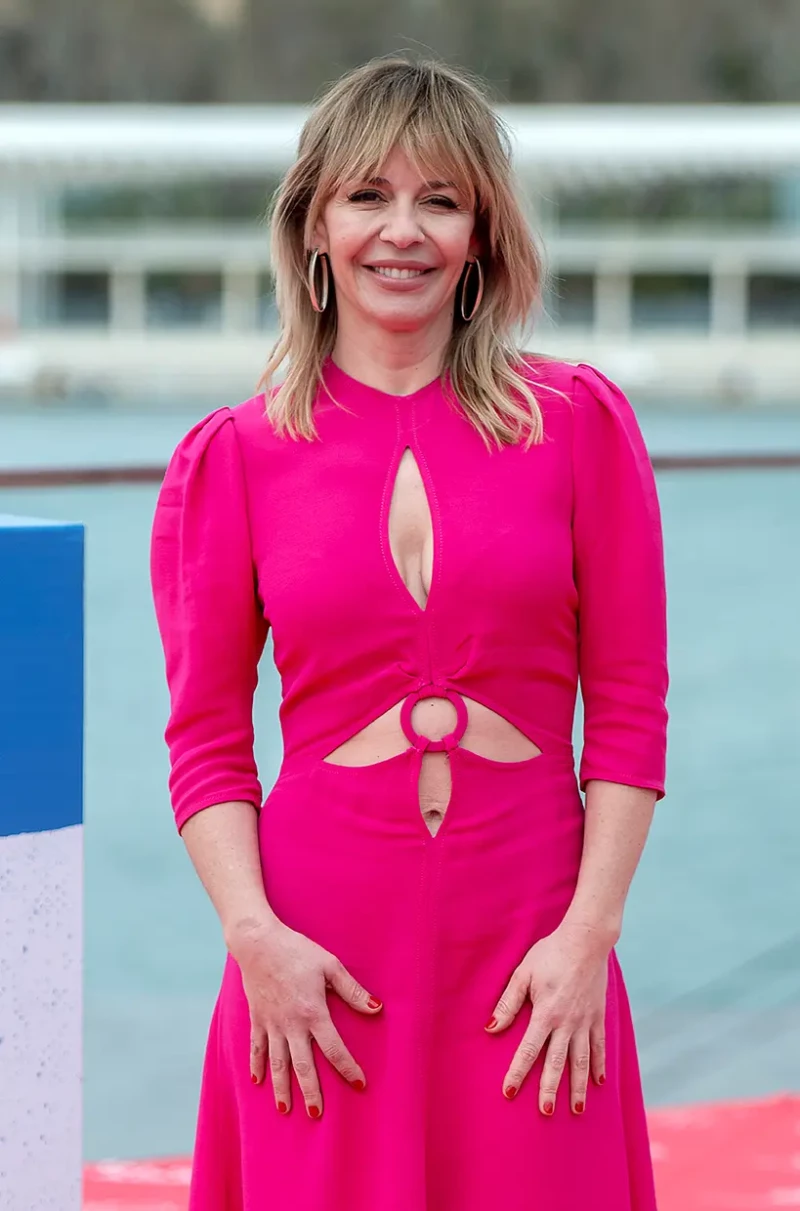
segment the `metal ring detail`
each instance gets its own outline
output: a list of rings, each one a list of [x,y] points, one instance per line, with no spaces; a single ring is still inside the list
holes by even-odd
[[[460,694],[453,690],[428,684],[415,690],[406,697],[401,708],[400,722],[404,732],[411,745],[420,752],[429,752],[450,751],[459,745],[465,733],[469,719],[466,705]],[[411,720],[413,709],[418,702],[430,698],[439,698],[448,700],[455,708],[457,717],[456,726],[450,733],[438,740],[423,736],[414,730]]]

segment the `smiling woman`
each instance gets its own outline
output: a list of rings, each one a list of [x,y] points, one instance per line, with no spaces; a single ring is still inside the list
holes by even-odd
[[[389,390],[404,394],[436,375],[449,377],[463,409],[489,444],[541,439],[541,415],[510,334],[527,326],[541,298],[543,268],[512,169],[509,136],[478,80],[439,64],[387,59],[356,70],[337,83],[309,118],[300,136],[298,156],[275,194],[272,209],[272,257],[282,327],[262,380],[267,388],[284,361],[289,361],[285,381],[272,395],[268,411],[277,431],[308,436],[315,434],[314,398],[324,362],[336,352],[338,363],[358,378],[369,378],[374,346],[384,349],[387,335],[401,356],[388,358]],[[316,266],[332,280],[331,306],[309,312],[308,295],[316,293]],[[359,335],[355,343],[342,334],[353,324]]]
[[[206,1052],[190,1200],[191,1211],[239,1211],[268,1204],[303,1211],[538,1211],[655,1211],[652,1173],[632,1021],[613,943],[656,799],[664,796],[666,629],[660,515],[651,465],[630,404],[600,372],[523,352],[515,338],[539,296],[540,260],[515,192],[505,132],[476,81],[438,63],[391,59],[368,64],[339,81],[313,111],[274,203],[272,235],[281,335],[267,368],[265,394],[205,418],[181,441],[166,474],[153,529],[153,584],[173,703],[167,730],[175,822],[219,914],[229,952]],[[283,765],[264,801],[253,757],[253,694],[268,628],[282,684]],[[578,771],[571,745],[578,679],[583,689],[585,738]],[[285,359],[289,370],[279,387],[268,381]]]
[[[417,330],[421,324],[430,324],[430,338],[440,344],[449,338],[453,320],[447,309],[466,265],[480,254],[472,197],[452,185],[421,179],[419,168],[402,148],[395,147],[382,167],[382,175],[365,183],[349,180],[328,200],[314,229],[316,247],[329,257],[336,294],[339,323],[356,323],[398,332]]]

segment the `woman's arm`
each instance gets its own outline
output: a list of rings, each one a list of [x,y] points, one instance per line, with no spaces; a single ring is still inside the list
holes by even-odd
[[[264,1082],[269,1067],[277,1111],[288,1114],[292,1104],[291,1070],[293,1066],[309,1116],[319,1117],[323,1107],[312,1038],[332,1065],[358,1089],[365,1089],[365,1074],[345,1045],[330,1016],[326,996],[329,986],[357,1012],[375,1014],[382,1004],[361,986],[334,955],[279,920],[269,905],[263,881],[257,821],[262,795],[253,749],[253,699],[268,626],[257,592],[244,469],[231,409],[221,409],[197,425],[179,445],[169,465],[158,500],[152,534],[152,578],[155,607],[164,649],[172,709],[165,733],[170,753],[170,789],[175,819],[193,864],[219,915],[227,947],[238,965],[249,1009],[251,1029],[249,1060],[253,1082]]]
[[[578,666],[584,709],[584,740],[579,772],[580,787],[586,793],[583,853],[570,904],[558,927],[531,948],[511,977],[488,1027],[493,1031],[507,1027],[528,999],[534,1003],[531,1019],[504,1079],[506,1097],[513,1097],[538,1057],[546,1049],[539,1090],[540,1110],[552,1114],[562,1076],[569,1070],[569,1094],[573,1113],[584,1113],[590,1071],[598,1085],[605,1079],[605,1014],[610,951],[620,935],[625,900],[651,824],[655,802],[664,797],[667,713],[666,598],[660,510],[652,468],[633,409],[618,387],[587,366],[575,370],[573,429],[573,545],[575,582],[578,592]]]
[[[198,424],[179,444],[168,467],[156,506],[151,539],[151,574],[155,611],[164,650],[166,676],[170,694],[170,712],[165,734],[170,756],[169,785],[176,826],[180,832],[191,815],[217,804],[242,801],[260,807],[263,795],[254,756],[253,701],[268,624],[258,598],[243,467],[231,409],[222,408]]]
[[[588,940],[608,951],[619,940],[625,903],[631,882],[642,853],[652,821],[657,791],[594,779],[586,785],[585,824],[582,860],[574,896],[563,922],[564,928],[584,931]]]
[[[226,946],[235,956],[241,944],[263,936],[280,923],[270,906],[264,888],[257,833],[257,814],[252,803],[234,802],[216,804],[193,815],[184,824],[181,834],[194,867],[219,916]]]

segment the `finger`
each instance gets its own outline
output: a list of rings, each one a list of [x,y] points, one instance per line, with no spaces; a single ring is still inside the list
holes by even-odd
[[[314,1028],[313,1035],[322,1052],[331,1064],[354,1089],[361,1091],[366,1087],[366,1081],[363,1071],[348,1050],[329,1016]]]
[[[484,1029],[496,1032],[507,1028],[516,1017],[529,995],[529,981],[524,974],[517,970],[513,974],[500,998],[496,1004],[493,1012]]]
[[[570,1042],[569,1052],[571,1108],[575,1114],[582,1114],[585,1109],[590,1066],[590,1038],[588,1030],[579,1030],[574,1033]]]
[[[281,1114],[288,1114],[291,1109],[292,1102],[291,1091],[291,1060],[289,1048],[286,1039],[283,1035],[275,1034],[268,1037],[269,1063],[273,1092],[277,1109]]]
[[[250,1065],[251,1081],[255,1084],[261,1084],[265,1078],[268,1049],[267,1044],[267,1034],[264,1029],[251,1022],[250,1053]]]
[[[322,1097],[312,1051],[310,1035],[294,1035],[287,1038],[292,1063],[301,1091],[308,1115],[315,1119],[321,1117],[323,1109]]]
[[[515,1052],[503,1082],[503,1093],[508,1100],[514,1097],[542,1051],[551,1030],[546,1020],[536,1014],[535,1009],[531,1015],[531,1020]]]
[[[590,1035],[591,1068],[593,1079],[598,1085],[602,1085],[606,1078],[606,1043],[604,1022],[601,1022],[591,1028]]]
[[[331,963],[325,972],[327,982],[344,1001],[359,1012],[374,1013],[382,1008],[382,1002],[365,990],[338,959],[333,958]]]
[[[542,1113],[550,1116],[554,1113],[557,1094],[561,1078],[568,1061],[571,1031],[563,1027],[553,1031],[548,1046],[540,1084],[539,1107]]]

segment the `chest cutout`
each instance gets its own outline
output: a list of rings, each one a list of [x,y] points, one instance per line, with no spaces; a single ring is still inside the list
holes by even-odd
[[[463,748],[497,763],[510,762],[517,764],[536,759],[543,751],[514,725],[492,709],[459,693],[448,697],[432,689],[412,705],[409,718],[405,718],[403,699],[323,757],[326,762],[344,766],[364,766],[387,759],[407,749],[410,741],[422,749],[417,790],[420,812],[428,833],[435,836],[448,809],[452,787],[450,765],[451,751],[463,742]],[[388,515],[388,536],[391,558],[404,589],[423,613],[427,610],[434,569],[434,530],[431,506],[422,473],[411,448],[406,447],[402,454],[392,486]],[[459,724],[459,709],[454,698],[461,701],[461,720]],[[416,730],[416,740],[409,735],[409,727]]]
[[[391,555],[400,576],[408,591],[421,609],[426,607],[432,581],[434,550],[432,515],[421,472],[411,449],[407,447],[403,452],[393,486],[389,515],[389,538]]]

